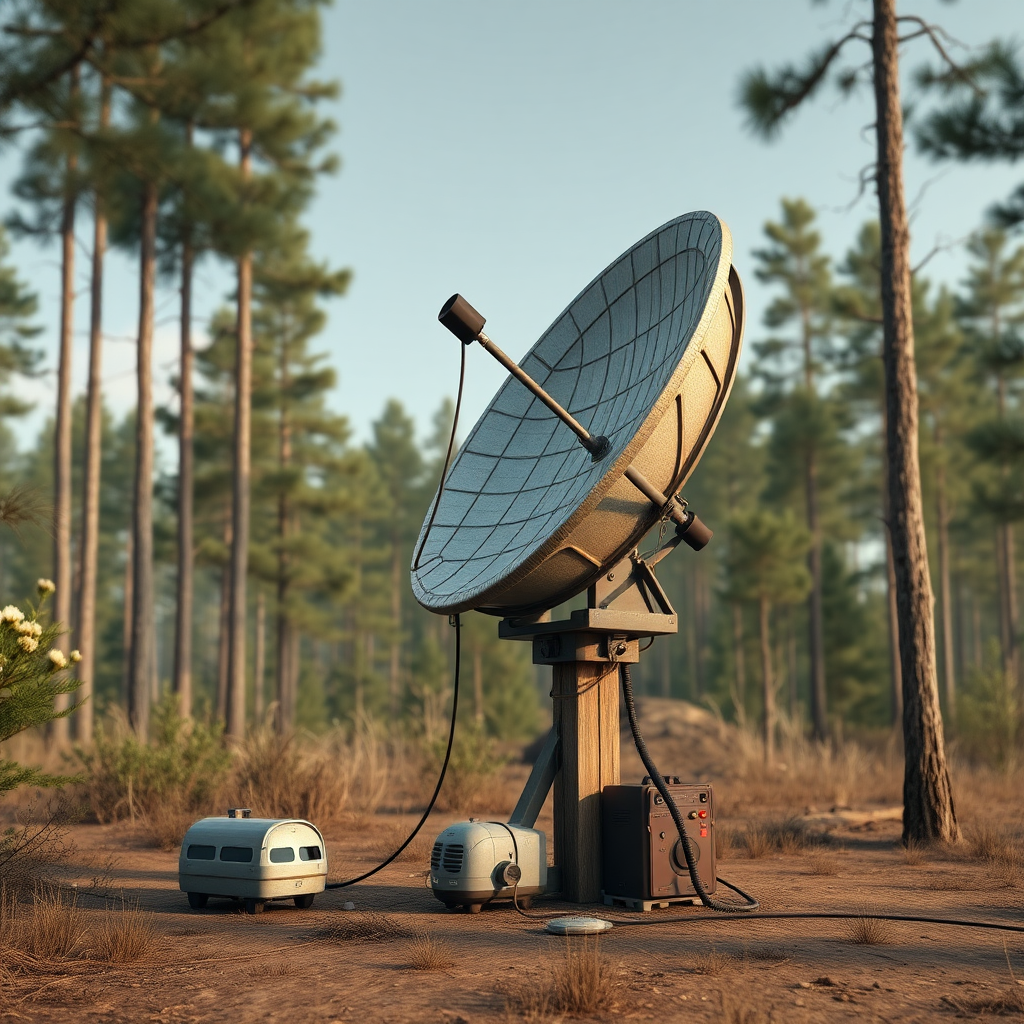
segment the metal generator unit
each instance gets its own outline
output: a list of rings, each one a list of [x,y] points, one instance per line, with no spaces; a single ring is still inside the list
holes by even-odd
[[[248,817],[247,809],[231,809],[229,816],[202,819],[191,826],[184,837],[179,858],[179,889],[187,894],[189,905],[194,909],[203,909],[212,896],[244,901],[245,910],[251,914],[262,912],[267,902],[291,899],[300,910],[310,907],[316,893],[324,891],[328,869],[326,848],[322,834],[308,821],[293,819],[262,819]]]
[[[475,914],[492,899],[518,897],[525,906],[531,897],[544,891],[547,880],[546,837],[542,831],[511,824],[470,820],[453,824],[438,836],[431,853],[431,886],[434,894],[448,909],[462,906]]]
[[[673,902],[689,902],[696,897],[678,834],[669,811],[650,778],[645,778],[642,785],[605,786],[602,796],[602,850],[604,903],[611,905],[617,903],[643,910]],[[669,791],[683,817],[696,859],[697,872],[707,892],[714,895],[717,887],[713,792],[710,784],[691,785],[679,784],[678,778],[666,777]]]

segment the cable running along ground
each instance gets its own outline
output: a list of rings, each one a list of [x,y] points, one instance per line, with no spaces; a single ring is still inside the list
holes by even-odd
[[[445,756],[435,788],[426,808],[416,825],[404,842],[385,860],[369,871],[346,881],[327,884],[324,889],[335,889],[347,887],[372,876],[394,861],[411,843],[431,813],[443,783],[452,752],[456,726],[460,680],[461,658],[461,617],[457,614],[451,617],[456,634],[455,666],[451,720],[449,734]]]
[[[455,734],[461,669],[461,617],[457,614],[449,618],[456,631],[456,644],[452,710],[449,734],[445,756],[434,791],[422,816],[405,841],[385,860],[369,871],[346,881],[326,885],[325,889],[335,889],[347,887],[372,876],[394,861],[411,843],[431,813],[443,783],[452,752]],[[413,568],[417,567],[421,553],[431,530],[443,494],[445,481],[455,443],[464,389],[466,361],[464,344],[461,348],[460,376],[451,432],[434,504],[421,542],[414,557]]]

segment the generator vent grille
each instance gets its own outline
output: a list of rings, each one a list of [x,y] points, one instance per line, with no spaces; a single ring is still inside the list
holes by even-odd
[[[445,871],[452,873],[458,873],[463,866],[464,848],[463,844],[448,844],[443,850],[442,865]]]
[[[440,867],[442,848],[443,844],[438,840],[433,846],[431,854],[430,863],[431,869],[436,870]]]

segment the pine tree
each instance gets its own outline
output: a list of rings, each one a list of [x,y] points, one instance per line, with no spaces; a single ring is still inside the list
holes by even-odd
[[[408,589],[404,571],[411,560],[411,544],[422,520],[420,508],[414,497],[422,493],[423,458],[415,442],[414,425],[399,401],[390,398],[380,418],[373,423],[373,441],[368,446],[368,451],[385,488],[388,507],[386,538],[390,554],[390,653],[388,671],[389,709],[394,717],[399,713],[402,701],[402,679],[401,652],[404,622],[403,615],[403,596]]]
[[[918,412],[911,291],[910,240],[903,181],[903,122],[899,78],[900,27],[908,24],[944,51],[936,42],[935,28],[912,16],[897,17],[895,0],[872,0],[872,16],[812,58],[804,70],[786,66],[773,76],[761,69],[747,74],[742,87],[743,102],[750,115],[752,126],[767,137],[777,132],[784,118],[819,88],[847,43],[861,40],[871,47],[870,69],[875,101],[876,161],[873,176],[877,186],[881,233],[881,300],[883,327],[883,363],[885,370],[889,510],[896,578],[902,677],[905,762],[904,791],[904,841],[960,838],[946,762],[938,696],[931,589],[918,457]],[[841,81],[848,89],[857,85],[859,70],[845,73]]]
[[[765,509],[755,509],[752,513],[734,518],[730,523],[726,565],[727,593],[732,600],[753,603],[757,609],[760,645],[762,685],[762,733],[766,764],[772,764],[774,756],[776,685],[773,668],[771,636],[771,614],[773,606],[793,604],[805,598],[810,586],[810,574],[803,563],[810,543],[810,535],[789,512],[779,515]]]
[[[976,499],[981,508],[996,524],[996,561],[998,588],[999,634],[1003,673],[1010,688],[1019,688],[1024,697],[1024,675],[1021,670],[1015,522],[1024,518],[1024,388],[1024,339],[1020,333],[1024,323],[1024,245],[1008,251],[1008,238],[1003,230],[988,229],[973,238],[967,247],[975,260],[968,270],[967,292],[958,311],[967,331],[978,372],[988,381],[995,397],[995,415],[987,417],[974,429],[969,442],[976,455],[993,467],[990,476],[976,488]]]
[[[770,247],[755,251],[757,277],[763,282],[781,285],[783,292],[775,297],[765,313],[765,325],[777,331],[795,330],[795,339],[779,333],[755,346],[762,375],[772,374],[768,384],[776,415],[782,414],[786,423],[777,423],[776,432],[783,427],[786,464],[796,450],[802,458],[805,521],[810,537],[808,564],[811,582],[808,604],[808,646],[810,666],[811,715],[814,738],[823,742],[828,736],[825,650],[824,645],[821,510],[821,445],[829,435],[835,436],[834,414],[819,395],[819,379],[829,360],[831,336],[831,279],[828,257],[820,252],[820,234],[812,228],[816,214],[804,200],[782,200],[782,220],[764,225]],[[763,369],[770,362],[772,371]]]
[[[11,384],[18,378],[29,378],[37,372],[41,354],[32,341],[40,334],[41,328],[34,323],[38,307],[38,298],[19,277],[15,266],[10,263],[10,244],[5,231],[0,227],[0,418],[19,417],[30,411],[31,405],[18,397],[17,392],[11,390]]]
[[[955,159],[963,161],[1018,161],[1024,154],[1024,64],[1012,45],[996,40],[986,51],[963,67],[958,68],[942,67],[922,75],[923,84],[941,92],[948,99],[945,106],[926,115],[917,130],[917,141],[924,151],[937,159]],[[990,211],[997,226],[1009,229],[1024,225],[1024,183],[1004,203],[998,204]]]
[[[326,598],[336,597],[351,581],[343,555],[324,541],[323,523],[326,516],[345,514],[343,494],[325,487],[325,480],[339,469],[349,428],[344,418],[327,412],[323,397],[335,384],[334,372],[323,365],[323,357],[308,352],[308,341],[321,330],[326,319],[316,300],[344,293],[350,275],[345,271],[332,272],[307,257],[307,234],[294,227],[285,245],[260,257],[255,268],[255,338],[270,377],[258,383],[254,393],[255,415],[262,420],[272,420],[276,440],[276,460],[258,468],[255,489],[261,508],[275,510],[263,552],[253,551],[254,560],[264,563],[263,579],[273,584],[276,604],[275,645],[277,725],[281,734],[292,730],[298,698],[300,630],[313,624],[320,634],[331,633],[330,614],[320,614]]]

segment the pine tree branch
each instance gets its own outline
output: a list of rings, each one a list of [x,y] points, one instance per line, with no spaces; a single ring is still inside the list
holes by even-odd
[[[858,40],[871,44],[871,37],[861,33],[861,28],[870,27],[870,22],[859,22],[851,31],[816,55],[812,54],[805,68],[801,71],[791,65],[784,66],[773,76],[761,67],[746,74],[741,81],[740,103],[748,112],[748,126],[766,139],[771,139],[777,134],[785,117],[816,91],[823,81],[830,67],[848,42]]]
[[[901,23],[910,22],[916,24],[920,27],[919,31],[901,39],[900,42],[924,36],[928,37],[937,51],[948,67],[952,78],[965,84],[980,96],[985,95],[967,69],[954,61],[945,48],[940,40],[939,35],[945,38],[947,42],[962,45],[939,26],[931,24],[918,16],[908,15],[897,17],[896,22]]]

